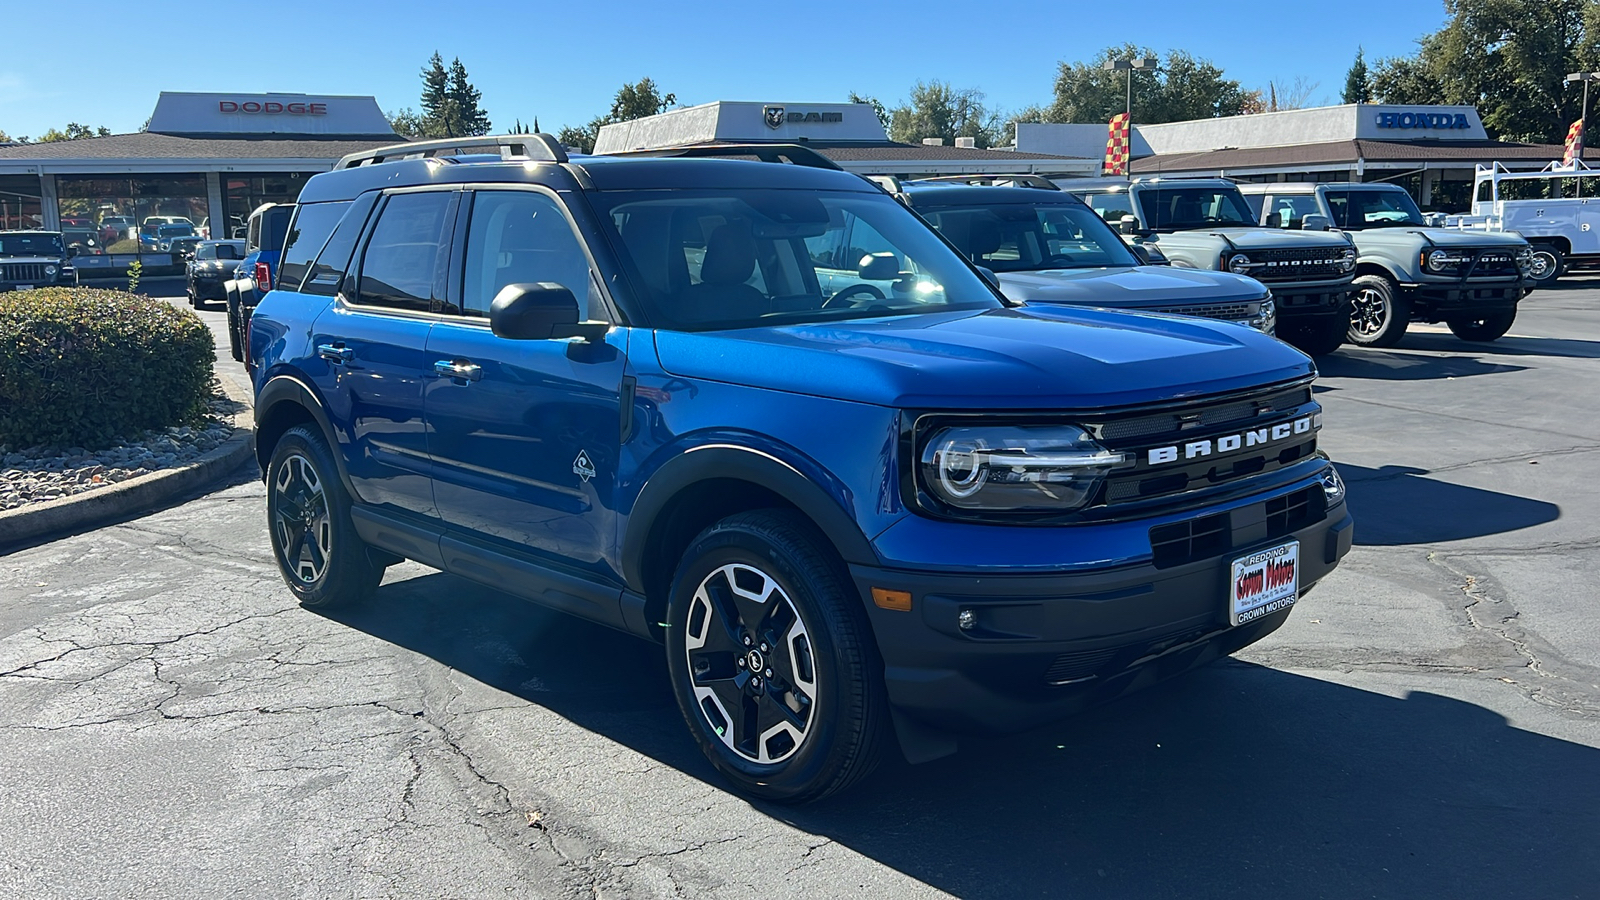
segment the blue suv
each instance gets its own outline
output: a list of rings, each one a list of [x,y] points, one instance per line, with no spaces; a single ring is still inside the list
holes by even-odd
[[[749,795],[797,803],[834,793],[866,774],[893,740],[913,762],[952,752],[956,733],[1023,729],[1192,668],[1261,639],[1284,622],[1297,598],[1336,567],[1353,531],[1340,478],[1316,444],[1321,421],[1309,358],[1254,329],[1200,319],[1057,306],[1025,307],[1008,300],[936,232],[879,188],[802,148],[752,144],[572,159],[547,135],[405,144],[349,158],[305,185],[275,283],[249,320],[248,337],[272,549],[288,586],[308,607],[359,600],[374,591],[386,566],[407,558],[666,645],[666,671],[693,737],[718,770]],[[850,246],[870,229],[871,248]]]

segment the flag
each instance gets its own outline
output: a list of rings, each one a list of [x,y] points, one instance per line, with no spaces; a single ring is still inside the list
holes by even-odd
[[[1572,123],[1566,136],[1564,154],[1562,163],[1563,167],[1571,167],[1575,165],[1575,161],[1582,159],[1584,146],[1584,123],[1581,119]]]
[[[1129,144],[1129,116],[1125,113],[1113,116],[1109,123],[1109,133],[1102,174],[1107,175],[1128,175]]]

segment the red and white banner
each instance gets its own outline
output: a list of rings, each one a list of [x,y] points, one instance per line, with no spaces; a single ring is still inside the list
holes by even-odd
[[[1113,116],[1109,123],[1109,133],[1102,174],[1107,175],[1128,175],[1129,143],[1129,115],[1125,113]]]

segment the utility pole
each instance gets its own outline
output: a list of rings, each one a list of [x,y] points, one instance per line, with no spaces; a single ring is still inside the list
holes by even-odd
[[[1132,75],[1135,70],[1144,71],[1153,71],[1157,68],[1158,60],[1152,57],[1145,58],[1134,58],[1118,60],[1107,60],[1103,65],[1103,69],[1109,71],[1126,71],[1127,93],[1125,111],[1131,128],[1131,93]]]

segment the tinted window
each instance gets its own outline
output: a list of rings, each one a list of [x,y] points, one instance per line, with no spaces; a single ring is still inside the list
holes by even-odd
[[[431,307],[441,254],[441,242],[451,197],[446,191],[391,195],[383,208],[363,254],[357,302],[427,312]]]
[[[323,247],[346,210],[350,206],[349,202],[308,204],[300,206],[295,214],[287,236],[279,271],[279,289],[299,290],[314,260]]]
[[[1215,225],[1252,225],[1256,224],[1236,188],[1196,187],[1145,189],[1140,194],[1139,200],[1145,214],[1141,219],[1145,228],[1156,229],[1192,229]]]
[[[1414,225],[1422,224],[1421,214],[1409,194],[1399,190],[1374,191],[1366,190],[1328,191],[1325,196],[1335,224],[1343,229],[1357,229]]]
[[[287,235],[289,222],[294,206],[283,205],[272,208],[264,214],[263,231],[261,238],[261,248],[269,251],[282,249]]]
[[[1105,221],[1113,225],[1119,225],[1124,216],[1136,215],[1133,209],[1131,198],[1127,192],[1108,192],[1083,194],[1083,201],[1099,216]]]
[[[1122,241],[1093,210],[1071,199],[1059,201],[1030,203],[1004,203],[923,209],[924,216],[975,264],[997,272],[1138,265]]]
[[[216,258],[224,260],[242,260],[245,255],[243,241],[233,241],[214,245]]]
[[[218,258],[217,247],[212,244],[203,243],[196,249],[196,260],[214,260]]]
[[[526,191],[487,191],[478,193],[474,200],[468,230],[462,300],[464,315],[485,317],[494,298],[507,284],[549,282],[565,286],[580,303],[580,317],[589,318],[584,308],[589,294],[589,265],[583,250],[557,203],[544,194]]]
[[[19,256],[60,257],[64,252],[60,235],[50,233],[36,234],[23,233],[19,234],[0,235],[0,256]]]
[[[347,210],[319,254],[300,290],[304,293],[333,296],[338,293],[350,264],[353,251],[378,196],[375,192],[361,196],[347,206]]]

